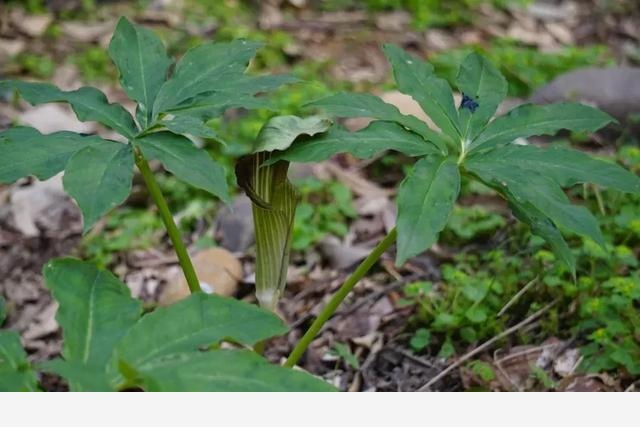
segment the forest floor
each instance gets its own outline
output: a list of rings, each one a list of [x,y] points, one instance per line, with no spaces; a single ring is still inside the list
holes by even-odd
[[[389,252],[358,286],[311,346],[299,365],[347,391],[483,390],[632,391],[640,388],[640,271],[640,198],[588,187],[573,188],[568,195],[597,214],[611,251],[606,253],[591,242],[573,236],[570,241],[580,267],[577,282],[557,263],[547,247],[509,214],[506,204],[490,189],[463,182],[462,197],[437,245],[397,269]],[[252,66],[252,72],[291,73],[304,80],[273,95],[279,114],[305,114],[304,103],[338,90],[374,92],[406,113],[424,117],[411,100],[396,92],[380,44],[392,42],[430,60],[441,76],[452,79],[463,56],[471,50],[481,51],[499,66],[509,81],[509,97],[501,111],[525,101],[559,75],[581,67],[628,67],[640,64],[640,7],[633,1],[478,2],[465,0],[443,2],[439,9],[379,7],[383,1],[272,1],[196,0],[110,1],[4,1],[0,7],[0,77],[47,80],[67,90],[89,83],[105,91],[111,100],[130,106],[117,84],[118,75],[105,50],[119,16],[126,16],[159,32],[173,55],[204,40],[255,39],[266,43]],[[39,362],[61,353],[61,334],[54,317],[57,306],[42,285],[41,268],[48,259],[69,255],[89,259],[115,272],[147,306],[170,303],[184,295],[186,287],[161,224],[137,176],[131,197],[83,237],[79,209],[63,192],[60,177],[44,182],[28,179],[0,187],[0,294],[6,301],[8,316],[4,327],[19,331],[31,359]],[[291,266],[279,313],[292,328],[288,335],[268,342],[265,355],[276,362],[284,358],[327,300],[355,266],[395,223],[395,190],[411,160],[395,153],[364,162],[345,155],[317,165],[294,165],[291,174],[303,197],[296,216]],[[249,200],[237,193],[230,208],[164,174],[160,182],[194,259],[201,280],[213,285],[216,292],[253,302],[254,247]],[[31,107],[0,92],[0,131],[15,123],[32,126],[45,133],[63,130],[110,135],[106,129],[78,121],[69,109],[59,104]],[[227,166],[231,181],[234,160],[248,152],[260,126],[273,112],[230,111],[212,124],[228,144],[204,141],[208,149]],[[569,144],[618,161],[639,173],[640,151],[632,118],[621,126],[598,135],[568,135],[541,143]],[[66,389],[59,379],[52,377],[45,380],[50,390]],[[348,128],[362,127],[362,120],[346,121]],[[616,105],[626,103],[624,89]]]

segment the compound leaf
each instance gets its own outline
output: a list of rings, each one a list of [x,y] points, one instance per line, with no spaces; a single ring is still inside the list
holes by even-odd
[[[349,153],[358,158],[365,159],[370,158],[379,153],[388,150],[394,150],[410,156],[419,156],[439,153],[437,148],[426,141],[418,134],[408,131],[397,123],[378,120],[373,122],[363,129],[356,132],[351,132],[338,125],[333,125],[325,134],[319,135],[311,139],[297,142],[282,153],[274,153],[271,162],[280,159],[298,162],[317,162],[325,160],[336,154],[343,153]]]
[[[130,98],[138,103],[137,117],[142,128],[146,128],[151,118],[153,103],[160,88],[166,79],[171,62],[167,55],[162,41],[150,30],[133,24],[123,17],[119,20],[108,50],[109,54],[119,70],[121,86]]]
[[[446,80],[436,77],[432,66],[424,61],[409,54],[398,46],[388,44],[383,47],[384,52],[392,66],[394,77],[400,91],[414,98],[420,105],[424,111],[440,129],[455,141],[459,140],[461,134],[458,119],[458,114],[455,106],[451,89]]]
[[[22,346],[20,340],[18,333],[14,331],[0,331],[0,392],[38,391],[38,382],[37,377],[27,359],[27,355]]]
[[[477,154],[468,159],[467,163],[472,169],[476,164],[495,165],[499,165],[502,170],[507,169],[509,165],[541,174],[551,178],[562,187],[569,187],[579,183],[592,183],[630,193],[640,193],[640,178],[634,174],[616,164],[596,159],[585,153],[576,150],[560,147],[542,148],[534,146],[510,145],[497,150],[493,150]]]
[[[195,146],[193,142],[186,137],[168,132],[158,132],[132,141],[142,152],[146,158],[159,160],[165,168],[181,180],[195,187],[203,189],[225,201],[229,200],[224,168],[214,161],[206,151]]]
[[[113,360],[118,364],[122,362],[136,370],[165,356],[192,351],[217,344],[223,340],[230,340],[241,344],[252,345],[261,340],[285,333],[288,329],[278,317],[258,307],[234,299],[201,293],[197,293],[171,306],[160,308],[142,318],[124,337],[117,345]]]
[[[253,352],[244,350],[216,350],[206,352],[179,354],[150,363],[138,369],[138,384],[145,390],[151,392],[173,391],[206,392],[305,392],[318,392],[337,391],[330,384],[307,373],[271,364],[266,360]]]
[[[131,145],[126,145],[111,141],[104,141],[98,144],[93,144],[78,151],[72,156],[66,166],[63,181],[65,191],[76,200],[83,214],[85,232],[89,230],[99,218],[124,201],[131,192],[132,184],[134,159]]]
[[[9,183],[23,177],[32,175],[43,181],[50,178],[64,169],[70,157],[81,149],[89,145],[103,142],[105,141],[97,137],[80,135],[72,132],[60,132],[44,135],[35,129],[27,127],[14,127],[0,133],[0,157],[3,161],[0,165],[0,182]]]
[[[492,63],[482,56],[476,53],[470,53],[461,64],[456,80],[457,88],[466,96],[478,106],[474,108],[464,108],[464,103],[459,110],[461,135],[464,141],[472,141],[493,116],[502,100],[506,97],[508,86],[507,82],[500,72]]]
[[[140,318],[142,307],[140,301],[132,298],[128,287],[109,272],[98,268],[93,264],[70,258],[49,261],[43,270],[46,287],[50,289],[59,306],[56,318],[63,331],[63,347],[62,354],[66,363],[63,367],[59,362],[50,369],[68,378],[72,389],[87,390],[83,386],[87,379],[95,378],[89,373],[93,371],[105,373],[107,363],[115,345]],[[86,376],[76,371],[83,369],[87,371]],[[80,382],[73,381],[79,376]]]
[[[339,117],[367,117],[380,120],[389,121],[393,121],[417,133],[436,146],[441,153],[447,153],[447,144],[445,139],[438,133],[431,129],[423,122],[414,116],[404,115],[394,106],[386,103],[374,95],[362,93],[339,93],[311,102],[308,106],[322,109]]]
[[[244,71],[259,48],[262,44],[243,40],[237,40],[227,43],[206,43],[189,50],[177,64],[172,77],[163,84],[156,98],[153,109],[155,118],[160,113],[168,110],[195,96],[206,92],[223,91],[240,81],[245,81]]]
[[[128,138],[132,138],[137,132],[137,127],[131,115],[120,104],[110,104],[104,93],[94,87],[84,87],[74,91],[65,92],[48,83],[26,82],[14,80],[0,81],[0,91],[4,88],[16,90],[28,102],[33,105],[56,102],[64,102],[69,103],[80,121],[96,121],[118,132]]]
[[[563,129],[590,132],[596,131],[614,120],[607,114],[597,109],[582,104],[572,103],[557,103],[559,104],[541,105],[526,104],[515,108],[505,115],[497,118],[488,124],[475,140],[471,142],[469,152],[483,150],[510,143],[518,138],[539,135],[552,135]]]
[[[396,264],[400,265],[412,256],[416,255],[428,248],[436,242],[439,232],[446,226],[448,218],[459,193],[460,185],[460,176],[457,164],[454,159],[437,155],[431,155],[418,160],[399,188],[397,203],[398,207],[398,216],[397,223],[398,239]]]

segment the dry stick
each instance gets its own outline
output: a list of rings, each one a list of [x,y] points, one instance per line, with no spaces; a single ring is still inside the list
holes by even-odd
[[[546,312],[559,301],[555,300],[522,321],[490,339],[466,354],[450,365],[417,390],[421,392],[429,391],[430,387],[444,377],[450,372],[458,367],[475,355],[483,351],[499,340],[517,331],[538,318]]]
[[[497,313],[496,317],[498,317],[502,316],[507,309],[512,306],[515,301],[521,297],[526,291],[538,281],[538,277],[537,276],[529,282],[509,300],[505,306]]]

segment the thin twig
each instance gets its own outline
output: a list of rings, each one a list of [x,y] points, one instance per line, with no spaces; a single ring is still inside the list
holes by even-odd
[[[424,385],[417,390],[420,391],[429,391],[431,386],[443,378],[449,373],[461,365],[475,355],[483,351],[501,339],[512,334],[541,316],[557,303],[559,301],[555,300],[522,321],[485,342],[471,351],[467,353],[435,376]]]
[[[538,276],[535,277],[535,278],[530,281],[510,299],[504,307],[497,313],[496,317],[499,317],[503,315],[509,307],[510,307],[531,287],[538,281]]]

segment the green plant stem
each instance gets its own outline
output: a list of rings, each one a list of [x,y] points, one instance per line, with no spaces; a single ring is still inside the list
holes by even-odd
[[[370,269],[387,249],[395,242],[397,235],[395,227],[387,235],[372,251],[346,280],[323,309],[307,331],[297,344],[284,364],[287,367],[293,367],[302,356],[322,327],[326,323],[353,288],[367,273]]]
[[[151,170],[147,161],[139,150],[136,150],[135,157],[135,162],[142,176],[149,191],[150,195],[157,207],[170,239],[172,243],[185,277],[191,293],[200,292],[201,290],[198,278],[186,248],[181,238],[180,233],[174,221],[165,199]]]

